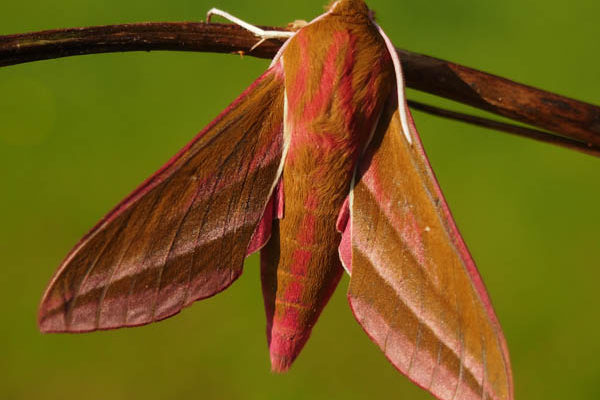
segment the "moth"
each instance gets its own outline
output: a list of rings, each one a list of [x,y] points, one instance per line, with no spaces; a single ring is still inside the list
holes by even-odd
[[[194,302],[214,295],[227,288],[241,275],[245,257],[260,250],[262,286],[272,369],[278,372],[288,370],[308,340],[311,330],[344,273],[351,275],[347,298],[358,323],[398,370],[439,399],[513,399],[513,382],[507,346],[499,323],[474,262],[456,226],[426,156],[405,99],[401,66],[395,49],[362,0],[338,0],[326,12],[289,36],[267,71],[185,147],[111,211],[69,253],[52,278],[39,308],[39,326],[42,332],[84,332],[142,325],[168,318]]]

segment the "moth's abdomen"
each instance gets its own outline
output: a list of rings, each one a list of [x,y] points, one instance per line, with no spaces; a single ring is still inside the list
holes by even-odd
[[[289,196],[286,205],[285,217],[275,223],[271,239],[261,253],[261,273],[267,318],[267,334],[273,371],[286,371],[305,344],[318,317],[334,290],[342,274],[342,270],[337,253],[337,244],[340,240],[339,234],[335,229],[335,204],[325,204],[322,199],[315,195],[316,186],[308,186],[304,181],[306,190],[296,190],[289,186]],[[288,174],[283,174],[286,185],[296,185],[300,184]],[[304,196],[290,197],[303,191]]]

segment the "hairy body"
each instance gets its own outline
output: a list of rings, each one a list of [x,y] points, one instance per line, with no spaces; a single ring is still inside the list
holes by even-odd
[[[336,286],[343,271],[337,249],[342,236],[336,229],[336,220],[349,191],[357,160],[368,142],[382,111],[384,101],[395,87],[393,66],[384,42],[374,26],[368,23],[368,11],[365,7],[363,12],[339,10],[308,26],[291,39],[282,55],[284,69],[287,105],[284,135],[288,135],[289,145],[282,178],[285,195],[285,208],[283,216],[273,227],[272,238],[263,250],[261,259],[263,288],[267,317],[267,332],[273,369],[278,371],[287,370],[306,342],[313,326]]]

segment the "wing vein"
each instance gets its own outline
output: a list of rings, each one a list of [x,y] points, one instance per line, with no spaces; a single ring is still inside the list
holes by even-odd
[[[459,367],[459,373],[457,383],[454,394],[452,400],[454,400],[457,398],[461,384],[463,379],[464,369],[464,337],[462,332],[462,328],[461,327],[460,342],[460,346]]]
[[[170,242],[168,251],[164,260],[161,264],[159,271],[155,298],[154,303],[152,308],[151,321],[156,321],[156,312],[158,305],[160,295],[160,291],[162,283],[162,277],[166,266],[169,260],[174,247],[174,245],[178,237],[181,232],[181,229],[184,224],[196,198],[196,195],[194,195],[189,203],[178,224],[175,234]],[[197,167],[194,171],[194,176],[198,169]]]
[[[189,204],[186,208],[186,210],[178,224],[175,234],[170,244],[164,261],[161,265],[158,275],[158,279],[156,293],[151,316],[151,321],[156,321],[156,311],[158,304],[162,282],[162,275],[172,253],[174,245],[181,232],[181,228],[184,224],[197,199],[197,197],[200,191],[201,185],[198,186]],[[180,168],[186,167],[200,151],[220,138],[220,134],[228,128],[240,120],[242,117],[240,116],[227,123],[217,131],[204,143],[200,145],[198,149],[196,149],[192,155]],[[195,176],[200,168],[200,165],[194,168],[192,176]],[[214,194],[214,189],[211,193]]]
[[[239,162],[236,176],[240,175],[245,166],[247,167],[245,171],[243,180],[241,182],[241,189],[240,187],[237,194],[237,203],[241,200],[245,184],[247,180],[250,169],[247,164],[244,166],[244,157],[241,157]],[[227,217],[227,221],[223,223],[222,237],[228,231],[229,221],[232,214],[231,211],[231,207],[234,202],[234,195],[232,194],[229,199],[226,217]],[[250,154],[254,156],[258,140],[258,135],[256,135],[252,147]],[[232,252],[228,252],[229,265],[231,266],[234,253]],[[220,245],[220,254],[223,254],[225,242],[221,240]],[[233,279],[233,274],[234,272],[232,268],[230,268],[230,280]],[[237,225],[233,223],[234,229],[237,229]]]
[[[93,263],[88,267],[85,274],[77,288],[74,294],[73,298],[66,311],[65,318],[65,329],[68,331],[72,322],[72,313],[74,309],[80,293],[81,289],[85,283],[100,259],[110,243],[112,243],[113,239],[125,228],[126,223],[124,223],[111,235],[110,239],[106,240],[102,248],[98,254],[95,258]],[[130,215],[128,215],[125,221],[129,220]]]
[[[194,250],[192,254],[192,259],[190,263],[190,271],[186,288],[186,293],[182,300],[182,306],[189,303],[190,292],[193,270],[195,263],[196,252],[202,231],[207,221],[207,217],[211,211],[211,207],[214,201],[214,196],[218,183],[221,179],[223,174],[223,167],[232,156],[237,152],[240,145],[249,133],[248,129],[239,141],[235,145],[231,152],[223,161],[219,167],[216,179],[215,179],[211,189],[210,195],[207,202],[208,203],[203,216],[201,225],[196,236]],[[239,121],[241,117],[235,120]]]

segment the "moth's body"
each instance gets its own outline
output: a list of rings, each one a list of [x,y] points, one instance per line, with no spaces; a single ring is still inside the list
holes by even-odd
[[[384,42],[375,27],[371,24],[365,7],[362,13],[335,12],[301,30],[287,45],[281,59],[284,67],[287,104],[285,132],[290,141],[282,176],[285,198],[285,209],[283,218],[273,226],[272,238],[262,252],[262,275],[267,315],[267,331],[270,347],[273,370],[287,370],[308,338],[312,327],[336,286],[343,271],[337,248],[342,235],[336,230],[336,221],[349,191],[357,160],[368,142],[382,111],[384,101],[395,86],[393,66]]]

